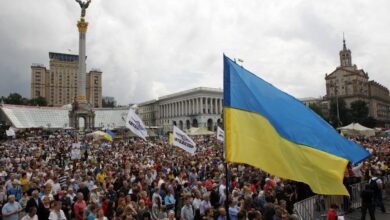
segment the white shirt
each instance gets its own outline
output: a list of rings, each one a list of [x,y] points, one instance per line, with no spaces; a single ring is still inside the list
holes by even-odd
[[[32,217],[31,218],[28,214],[24,216],[21,220],[38,220],[38,218],[36,214]]]
[[[195,210],[200,208],[200,206],[201,200],[197,198],[194,198],[192,204]]]
[[[362,177],[363,173],[362,173],[361,169],[363,165],[363,163],[359,163],[361,164],[356,165],[358,166],[352,167],[352,170],[355,176],[358,177]]]
[[[66,217],[63,211],[64,210],[59,210],[59,212],[57,212],[53,210],[54,211],[51,211],[49,216],[49,220],[66,220]]]

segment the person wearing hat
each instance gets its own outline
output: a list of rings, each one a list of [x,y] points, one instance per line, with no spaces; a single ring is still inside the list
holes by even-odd
[[[13,195],[15,196],[15,200],[18,201],[20,200],[22,196],[22,192],[19,181],[15,179],[14,179],[12,183],[12,186],[8,189],[7,194],[9,195]]]
[[[91,188],[90,199],[89,198],[90,202],[95,203],[97,203],[95,202],[99,199],[98,190],[99,188],[95,185],[94,184]]]

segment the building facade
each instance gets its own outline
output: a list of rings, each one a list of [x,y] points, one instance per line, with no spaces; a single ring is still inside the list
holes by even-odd
[[[192,127],[201,127],[206,128],[211,131],[215,131],[217,126],[222,124],[223,102],[223,91],[220,89],[200,87],[188,90],[161,97],[157,100],[153,100],[138,104],[138,113],[143,120],[146,126],[158,126],[162,131],[164,133],[171,131],[174,125],[182,129],[189,129]]]
[[[38,64],[32,64],[31,69],[31,98],[44,97],[47,101],[49,106],[62,106],[73,102],[74,97],[78,96],[78,85],[81,81],[78,77],[78,62],[79,56],[77,55],[49,52],[49,70],[44,65]],[[86,94],[90,104],[95,108],[102,107],[102,72],[99,70],[92,70],[86,74]]]
[[[345,101],[348,108],[352,102],[359,100],[365,101],[368,105],[369,109],[369,116],[381,122],[385,125],[389,125],[390,121],[390,101],[389,90],[384,86],[372,80],[369,80],[368,74],[362,69],[358,69],[356,65],[352,64],[352,60],[351,51],[346,46],[345,40],[343,40],[343,49],[339,52],[340,60],[340,65],[331,73],[325,75],[326,87],[326,95],[323,100],[330,100],[339,97],[343,98]]]

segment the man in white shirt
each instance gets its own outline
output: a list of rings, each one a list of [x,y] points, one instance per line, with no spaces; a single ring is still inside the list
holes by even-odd
[[[36,215],[37,209],[36,207],[30,207],[28,214],[24,216],[21,220],[38,220],[38,216]]]
[[[66,217],[63,211],[62,209],[61,211],[61,207],[62,205],[60,201],[55,201],[54,204],[54,209],[50,212],[49,219],[50,220],[66,220]]]

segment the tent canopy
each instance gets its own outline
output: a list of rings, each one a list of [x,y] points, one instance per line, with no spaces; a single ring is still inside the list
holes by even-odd
[[[185,133],[186,133],[191,136],[200,135],[212,135],[216,133],[213,132],[206,129],[208,128],[201,128],[191,127],[190,129],[186,130],[185,129]]]
[[[375,130],[370,128],[365,127],[358,123],[352,123],[348,125],[343,127],[339,127],[338,130],[339,130],[344,134],[352,136],[367,136],[365,137],[375,136]]]

